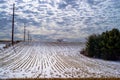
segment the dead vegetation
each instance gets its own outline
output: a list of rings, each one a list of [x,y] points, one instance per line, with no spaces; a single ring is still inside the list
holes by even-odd
[[[7,80],[120,80],[120,78],[13,78],[11,79],[4,79]]]

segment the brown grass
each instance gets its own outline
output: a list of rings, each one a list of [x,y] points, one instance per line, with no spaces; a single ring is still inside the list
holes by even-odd
[[[2,79],[3,80],[120,80],[120,78],[13,78],[11,79]],[[1,79],[0,79],[0,80],[1,80]]]

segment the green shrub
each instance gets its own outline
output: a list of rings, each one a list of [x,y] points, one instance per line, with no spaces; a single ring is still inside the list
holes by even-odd
[[[120,60],[120,31],[119,30],[114,28],[115,29],[113,29],[110,31],[103,32],[101,35],[96,35],[94,34],[88,37],[86,45],[85,52],[87,52],[87,56],[91,57],[95,57],[104,59],[109,60]]]

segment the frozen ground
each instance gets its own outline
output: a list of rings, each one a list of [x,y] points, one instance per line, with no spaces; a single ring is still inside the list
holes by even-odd
[[[3,46],[4,48],[6,44],[1,44],[0,42],[0,52],[1,54],[4,50]]]
[[[85,46],[78,43],[61,43],[63,44],[57,43],[49,43],[33,42],[28,45],[27,43],[20,43],[14,46],[15,47],[10,47],[2,52],[0,52],[0,78],[74,78],[94,77],[119,77],[120,79],[120,62],[116,62],[108,61],[101,60],[88,58],[80,54],[79,51]]]
[[[5,45],[6,44],[0,44],[0,49],[2,49]]]

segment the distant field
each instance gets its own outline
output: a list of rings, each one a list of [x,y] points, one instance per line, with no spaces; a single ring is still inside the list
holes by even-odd
[[[103,80],[107,80],[103,78],[114,78],[114,80],[115,80],[118,78],[120,78],[120,63],[118,62],[107,61],[96,59],[92,59],[84,56],[80,54],[80,50],[85,46],[83,43],[68,43],[62,42],[64,43],[52,42],[29,42],[31,43],[25,42],[27,43],[22,42],[17,44],[16,44],[12,47],[10,47],[6,49],[2,52],[0,52],[0,78],[3,79],[25,79],[27,78],[33,80],[40,78],[38,79],[49,79],[53,80],[60,79],[58,80],[65,79],[80,79],[84,80],[84,78],[99,78]]]
[[[4,47],[6,44],[10,43],[10,41],[8,41],[0,40],[0,49]]]

